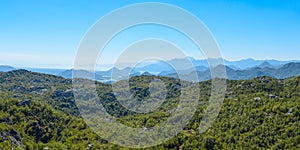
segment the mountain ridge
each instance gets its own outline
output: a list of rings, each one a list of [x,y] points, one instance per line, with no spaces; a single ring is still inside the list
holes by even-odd
[[[61,76],[65,78],[72,78],[74,71],[76,75],[80,78],[84,78],[91,79],[99,81],[106,83],[111,83],[120,80],[128,79],[129,77],[142,75],[145,73],[148,75],[155,75],[173,77],[178,77],[177,72],[187,77],[195,70],[199,75],[200,81],[209,80],[210,78],[210,72],[208,62],[212,63],[212,69],[224,62],[224,64],[226,67],[228,79],[238,80],[245,79],[250,79],[255,77],[264,75],[271,76],[275,78],[284,78],[300,74],[299,73],[299,65],[297,65],[300,61],[295,60],[285,61],[281,61],[272,59],[268,60],[256,60],[251,58],[234,61],[230,61],[219,58],[212,58],[205,60],[198,60],[192,57],[188,57],[186,58],[176,58],[169,60],[165,62],[159,61],[154,61],[135,66],[135,68],[126,67],[121,69],[122,68],[113,67],[109,69],[104,71],[100,71],[96,70],[95,72],[86,70],[76,70],[72,69],[64,70],[60,69],[32,68],[25,68],[31,71],[55,75]],[[6,65],[6,70],[2,69],[5,71],[9,71],[17,69]],[[194,67],[188,69],[187,61],[190,61]],[[297,63],[293,66],[286,66],[291,63]],[[175,65],[177,70],[171,67]],[[114,77],[110,77],[112,73],[114,73]],[[0,70],[1,72],[1,65]]]
[[[299,87],[300,76],[282,80],[272,78],[263,76],[254,79],[237,81],[233,80],[227,80],[227,87],[225,98],[220,112],[212,127],[207,132],[201,133],[197,132],[201,121],[208,106],[211,87],[211,81],[200,82],[199,87],[201,91],[200,97],[201,101],[194,116],[178,135],[174,137],[162,144],[152,147],[152,149],[209,149],[214,148],[223,149],[228,148],[232,149],[241,148],[260,149],[264,148],[271,149],[292,149],[300,146],[299,125],[300,113],[299,98],[300,94]],[[0,149],[88,149],[127,149],[112,144],[102,138],[91,130],[81,117],[76,106],[72,88],[72,80],[52,75],[37,73],[22,69],[6,72],[0,72]],[[150,94],[145,91],[149,90],[148,84],[155,79],[159,79],[165,83],[168,95],[160,108],[149,114],[133,114],[129,111],[124,109],[116,100],[111,86],[97,82],[95,84],[99,95],[99,99],[108,113],[116,117],[120,123],[131,127],[149,129],[158,125],[166,120],[172,115],[177,107],[181,84],[178,79],[155,76],[138,76],[129,79],[131,91],[135,96],[141,100],[146,100]],[[185,98],[189,98],[194,93],[191,91]],[[120,131],[116,129],[116,132],[127,133],[127,131]],[[294,66],[296,64],[289,64],[288,67]],[[86,103],[93,107],[93,103]],[[115,118],[106,118],[109,120]]]
[[[291,62],[291,63],[286,64],[278,68],[273,68],[265,67],[267,68],[255,67],[243,70],[235,70],[225,65],[224,67],[226,71],[226,73],[227,79],[234,80],[239,80],[252,79],[258,77],[264,76],[268,76],[279,79],[283,79],[291,77],[300,75],[300,62],[296,63],[295,62]],[[211,79],[211,73],[210,69],[205,71],[195,71],[198,75],[198,80],[203,81]],[[178,76],[176,73],[172,73],[172,74],[163,75],[165,76],[178,78]],[[189,79],[189,76],[194,73],[183,75],[185,79]],[[213,70],[218,72],[217,66],[213,68]],[[218,73],[216,73],[217,75],[218,77]]]

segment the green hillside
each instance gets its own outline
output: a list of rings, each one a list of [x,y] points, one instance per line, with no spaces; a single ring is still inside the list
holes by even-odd
[[[220,113],[213,125],[208,131],[202,134],[198,134],[198,128],[201,120],[206,108],[210,93],[210,81],[203,82],[199,83],[201,90],[200,102],[197,111],[192,120],[177,136],[162,144],[148,149],[300,149],[300,86],[300,77],[296,77],[282,80],[275,79],[265,76],[250,80],[232,81],[227,81],[227,87],[226,96]],[[0,149],[42,149],[46,147],[50,149],[87,149],[88,147],[92,149],[127,149],[109,143],[96,134],[85,124],[78,111],[74,101],[74,97],[72,87],[72,80],[50,75],[35,73],[24,70],[15,70],[15,71],[0,73]],[[155,78],[162,80],[166,86],[167,93],[165,103],[155,111],[147,114],[138,114],[122,107],[115,98],[111,85],[96,82],[98,95],[101,102],[108,112],[117,118],[117,121],[132,127],[139,127],[151,128],[166,120],[172,114],[170,110],[174,109],[178,103],[180,94],[180,83],[178,79],[164,77],[146,76],[139,76],[130,79],[130,89],[136,99],[141,101],[146,100],[149,96],[149,88],[148,84]]]

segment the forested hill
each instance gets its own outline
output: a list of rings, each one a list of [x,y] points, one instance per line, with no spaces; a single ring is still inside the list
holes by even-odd
[[[177,136],[162,144],[150,149],[300,149],[300,76],[296,77],[280,80],[264,76],[250,80],[232,81],[228,79],[227,84],[226,97],[218,117],[211,128],[206,132],[200,135],[197,131],[202,117],[206,109],[210,93],[210,81],[200,82],[201,91],[200,102],[197,111],[190,123]],[[72,88],[72,80],[50,75],[31,72],[24,70],[17,70],[8,72],[0,72],[0,149],[9,149],[13,148],[26,149],[42,149],[46,147],[50,149],[123,149],[123,148],[109,143],[93,132],[89,128],[84,122],[79,113],[75,104]],[[136,98],[140,100],[144,100],[149,97],[149,88],[148,83],[155,78],[162,80],[165,84],[167,88],[167,99],[160,108],[155,111],[148,114],[139,114],[126,110],[117,102],[110,85],[96,82],[98,94],[101,102],[109,113],[116,117],[118,121],[129,126],[151,128],[149,127],[157,126],[168,118],[178,103],[178,98],[180,94],[180,83],[178,79],[164,77],[148,76],[139,76],[130,78],[131,91]]]

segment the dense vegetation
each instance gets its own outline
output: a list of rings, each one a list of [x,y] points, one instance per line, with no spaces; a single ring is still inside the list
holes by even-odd
[[[268,77],[260,77],[251,80],[233,81],[231,80],[227,81],[227,87],[226,96],[220,113],[217,119],[209,130],[202,134],[198,134],[198,127],[205,111],[210,94],[210,81],[203,82],[199,83],[201,89],[200,102],[197,111],[190,123],[177,136],[162,144],[148,149],[264,149],[300,149],[300,106],[299,102],[300,98],[300,77],[296,77],[283,80],[279,80]],[[90,146],[91,149],[117,149],[124,148],[109,143],[96,134],[88,127],[80,116],[75,104],[71,80],[59,77],[31,72],[24,70],[17,70],[9,72],[0,73],[0,149],[8,149],[12,148],[23,149],[42,149],[46,147],[50,149],[85,149]],[[178,79],[162,77],[148,76],[140,76],[129,79],[131,84],[130,89],[135,98],[142,101],[149,97],[149,87],[148,83],[154,78],[158,78],[163,81],[167,88],[167,98],[163,105],[155,111],[147,114],[139,114],[125,109],[116,100],[110,84],[104,84],[97,82],[97,90],[100,101],[108,112],[117,118],[117,121],[132,127],[142,127],[149,128],[158,125],[172,115],[172,111],[178,103],[180,90],[180,83]]]

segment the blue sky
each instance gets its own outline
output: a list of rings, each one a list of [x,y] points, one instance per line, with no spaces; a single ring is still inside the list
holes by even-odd
[[[107,1],[103,0],[79,0],[75,1],[67,0],[28,0],[24,1],[20,0],[1,0],[0,5],[0,64],[6,64],[21,67],[38,67],[61,68],[68,68],[72,67],[77,48],[86,31],[98,20],[106,14],[120,7],[140,2],[147,2],[138,0],[130,0],[126,1],[122,0]],[[296,0],[270,0],[266,1],[262,0],[226,0],[222,1],[210,0],[194,0],[186,1],[180,0],[164,1],[156,1],[176,5],[190,12],[199,18],[210,30],[219,44],[222,53],[225,59],[232,60],[236,60],[248,58],[263,59],[276,59],[281,60],[300,59],[300,1]],[[103,63],[110,63],[113,57],[117,57],[118,51],[122,46],[140,38],[153,36],[167,39],[172,41],[172,37],[178,33],[166,34],[170,30],[157,30],[161,27],[138,27],[136,30],[144,31],[142,36],[136,35],[132,32],[124,33],[123,37],[125,42],[119,42],[123,41],[121,33],[113,48],[107,50]],[[187,51],[190,55],[201,58],[196,53],[192,52],[193,46],[183,38],[177,38],[173,42],[185,43],[180,46]],[[146,32],[152,29],[159,32]],[[130,35],[130,40],[124,39]]]

